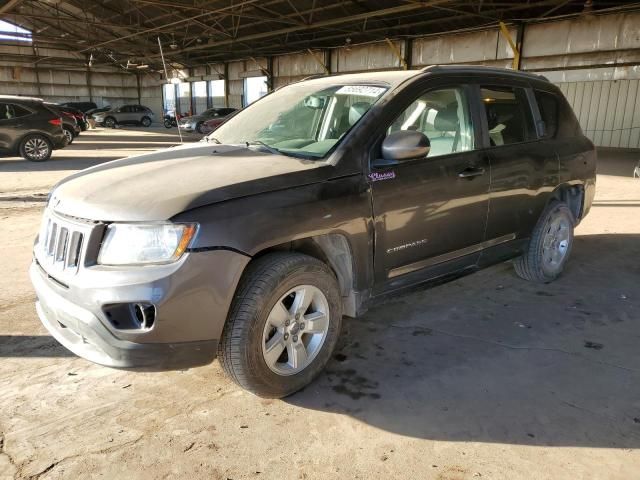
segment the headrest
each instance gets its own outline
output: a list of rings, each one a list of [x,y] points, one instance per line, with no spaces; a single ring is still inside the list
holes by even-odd
[[[456,131],[458,128],[458,123],[457,105],[456,103],[452,103],[445,108],[438,111],[435,117],[434,122],[434,129],[438,131]]]
[[[492,105],[486,105],[488,121],[488,126],[489,130],[493,129],[497,126],[501,124],[505,124],[511,120],[514,116],[512,106],[508,105],[490,104]]]
[[[354,125],[371,106],[371,104],[366,102],[356,102],[350,107],[349,112],[349,125]]]

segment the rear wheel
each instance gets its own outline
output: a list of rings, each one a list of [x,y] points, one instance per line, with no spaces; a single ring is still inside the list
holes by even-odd
[[[115,128],[117,124],[117,121],[112,117],[107,117],[104,121],[104,125],[108,128]]]
[[[145,127],[149,127],[152,123],[151,119],[148,117],[146,116],[141,119],[141,124]]]
[[[171,120],[169,119],[165,119],[164,122],[164,126],[168,129],[172,128],[173,125]]]
[[[47,138],[41,135],[29,135],[22,140],[19,149],[20,155],[27,160],[35,162],[40,162],[48,160],[51,156],[52,150],[52,144]]]
[[[556,279],[562,272],[571,251],[574,235],[575,218],[567,205],[562,202],[554,201],[547,206],[537,223],[530,240],[527,251],[522,256],[515,260],[514,264],[516,273],[523,279],[540,283],[547,283]]]
[[[262,397],[279,398],[292,394],[310,383],[322,370],[329,359],[338,339],[341,323],[341,306],[339,290],[334,274],[325,264],[315,258],[300,254],[267,254],[250,265],[240,285],[218,348],[218,356],[224,370],[237,384],[251,392]]]

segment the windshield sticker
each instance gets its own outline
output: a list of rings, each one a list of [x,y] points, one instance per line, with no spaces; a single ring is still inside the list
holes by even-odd
[[[395,179],[396,175],[395,176],[395,171],[392,170],[387,172],[382,173],[376,172],[371,173],[368,175],[369,179],[373,182],[387,180]]]
[[[383,93],[385,92],[386,88],[382,87],[371,86],[363,85],[351,85],[349,86],[344,86],[339,89],[335,92],[336,94],[365,96],[377,98]]]

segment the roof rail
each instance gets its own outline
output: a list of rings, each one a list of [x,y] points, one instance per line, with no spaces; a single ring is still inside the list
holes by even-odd
[[[502,68],[478,65],[452,64],[447,65],[430,65],[421,69],[422,72],[455,71],[463,71],[467,73],[486,73],[507,74],[515,76],[520,76],[532,78],[539,80],[549,81],[547,77],[539,74],[524,71]]]

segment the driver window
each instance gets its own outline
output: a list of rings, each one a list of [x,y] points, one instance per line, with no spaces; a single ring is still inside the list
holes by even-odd
[[[473,130],[468,107],[468,102],[464,91],[460,88],[447,88],[427,92],[421,96],[399,115],[389,128],[387,134],[403,130],[409,130],[418,131],[426,135],[430,142],[429,158],[454,153],[473,150]]]

